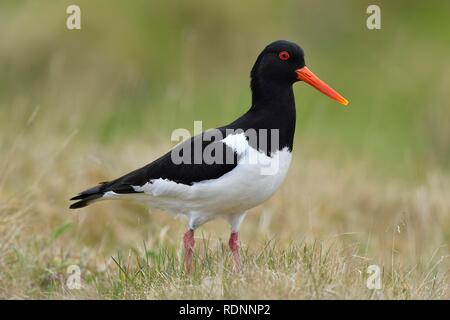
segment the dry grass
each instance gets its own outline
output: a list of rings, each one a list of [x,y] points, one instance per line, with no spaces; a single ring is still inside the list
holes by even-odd
[[[182,266],[181,236],[185,226],[184,222],[159,212],[150,215],[142,208],[131,203],[121,202],[100,203],[77,212],[66,210],[69,196],[84,187],[142,164],[141,158],[152,159],[168,146],[149,152],[143,151],[145,147],[134,144],[123,150],[121,145],[98,148],[75,144],[75,136],[51,140],[44,147],[26,143],[31,139],[19,136],[13,144],[12,153],[3,153],[0,198],[0,298],[289,298],[332,298],[449,299],[450,179],[443,172],[429,172],[425,183],[404,183],[370,173],[365,165],[335,164],[328,156],[316,154],[307,150],[297,153],[288,178],[281,190],[268,202],[250,213],[242,229],[244,260],[243,273],[235,274],[230,271],[230,258],[226,245],[228,233],[226,224],[219,221],[205,225],[197,231],[196,268],[192,276],[185,275]],[[376,264],[382,268],[383,290],[376,292],[366,289],[367,265]],[[70,290],[65,286],[67,266],[77,264],[81,267],[83,284],[81,290]],[[117,158],[118,149],[124,154]]]

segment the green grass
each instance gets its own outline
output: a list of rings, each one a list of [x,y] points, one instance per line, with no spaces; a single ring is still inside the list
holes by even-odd
[[[368,290],[365,285],[368,275],[366,271],[371,262],[368,258],[358,255],[362,245],[355,243],[343,247],[339,239],[306,241],[304,240],[283,246],[273,240],[266,240],[250,250],[245,246],[243,252],[244,267],[240,273],[232,272],[232,262],[225,243],[215,243],[211,238],[201,238],[199,253],[195,256],[194,273],[185,274],[180,248],[164,245],[149,249],[145,243],[139,247],[122,252],[118,252],[110,257],[111,262],[107,267],[102,269],[92,264],[91,258],[83,257],[76,258],[61,250],[50,261],[36,261],[34,252],[16,251],[8,257],[10,265],[14,267],[14,274],[6,272],[2,281],[18,285],[20,280],[26,280],[19,293],[14,285],[4,297],[52,299],[57,298],[147,299],[300,299],[387,299],[391,298],[400,299],[448,298],[448,274],[442,271],[442,266],[449,257],[430,257],[429,261],[413,266],[403,266],[399,263],[384,267],[381,274],[383,286],[382,290]],[[69,289],[66,285],[68,275],[67,268],[73,264],[80,266],[82,279],[81,289]],[[34,242],[32,246],[41,245],[39,256],[44,260],[42,252],[49,253],[49,243]],[[22,276],[17,279],[19,272]]]

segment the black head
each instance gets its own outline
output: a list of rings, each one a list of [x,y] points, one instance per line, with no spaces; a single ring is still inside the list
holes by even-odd
[[[252,83],[261,81],[264,82],[272,82],[278,84],[292,85],[295,82],[299,80],[295,71],[305,66],[304,55],[303,49],[295,43],[283,40],[278,40],[268,45],[260,54],[257,59],[251,72]]]
[[[348,101],[323,82],[306,67],[305,62],[303,49],[295,43],[284,40],[278,40],[268,45],[259,55],[251,71],[251,87],[254,94],[270,93],[280,88],[290,88],[292,84],[298,81],[303,81],[309,84],[328,96],[342,104],[347,105]]]

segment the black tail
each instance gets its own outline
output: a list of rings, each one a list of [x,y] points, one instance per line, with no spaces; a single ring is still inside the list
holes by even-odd
[[[70,200],[80,200],[70,205],[69,209],[75,209],[82,208],[88,205],[97,199],[101,198],[104,194],[103,187],[104,183],[102,183],[102,184],[86,190],[80,193],[76,196],[71,198]]]

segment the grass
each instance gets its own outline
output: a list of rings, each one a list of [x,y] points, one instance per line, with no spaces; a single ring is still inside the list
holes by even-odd
[[[389,180],[372,175],[364,163],[335,165],[332,161],[295,154],[296,161],[284,186],[269,202],[251,211],[242,229],[243,258],[244,264],[242,273],[231,272],[231,257],[227,247],[228,230],[224,222],[212,222],[200,228],[196,235],[195,270],[193,275],[186,275],[183,270],[181,237],[186,224],[159,211],[149,215],[145,209],[126,202],[99,203],[77,212],[67,210],[67,200],[73,187],[91,183],[109,175],[107,163],[114,163],[119,145],[100,150],[93,149],[82,158],[76,157],[86,146],[69,148],[70,143],[62,152],[60,145],[55,145],[46,163],[28,160],[37,158],[42,151],[38,147],[27,145],[9,172],[16,184],[25,186],[22,192],[6,195],[3,187],[0,227],[2,258],[0,262],[0,298],[100,298],[104,299],[243,298],[299,298],[442,299],[449,299],[449,242],[450,179],[441,172],[430,173],[426,183],[414,184],[398,180]],[[367,266],[377,264],[382,270],[383,289],[379,292],[366,289]],[[83,283],[81,290],[69,290],[66,285],[68,266],[74,264],[80,266]],[[117,164],[119,172],[138,165],[139,159],[124,156],[123,161]],[[67,179],[46,170],[46,166],[66,173],[73,186],[68,186]],[[28,184],[27,178],[42,171],[39,182]],[[143,149],[134,144],[124,154],[134,154]],[[144,152],[145,158],[152,158],[157,152]]]
[[[79,1],[83,19],[81,32],[64,29],[68,1],[4,1],[0,6],[0,35],[2,39],[0,91],[0,298],[17,299],[93,298],[108,299],[168,298],[449,299],[450,212],[449,83],[448,4],[430,1],[425,4],[405,2],[405,8],[387,1],[378,1],[382,11],[382,30],[369,32],[365,27],[366,2],[290,1],[231,3],[220,6],[205,0],[163,4],[139,0],[132,6],[120,1]],[[144,208],[128,202],[103,202],[75,212],[68,210],[68,199],[83,188],[119,175],[155,159],[172,145],[168,138],[174,128],[192,128],[194,120],[203,120],[204,128],[220,126],[241,115],[249,104],[248,73],[257,54],[266,43],[282,37],[298,41],[305,49],[308,66],[352,102],[349,109],[340,108],[310,88],[300,85],[295,87],[298,115],[294,159],[287,181],[271,200],[250,212],[242,228],[243,272],[231,273],[227,225],[220,221],[210,222],[196,232],[195,273],[188,277],[182,269],[182,237],[186,223],[158,211],[149,214]],[[368,265],[377,264],[382,270],[382,290],[374,291],[366,287]],[[66,283],[70,264],[81,267],[82,289],[70,290]]]

